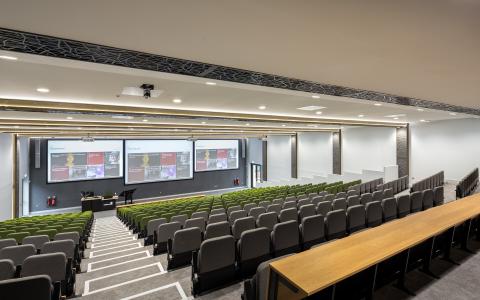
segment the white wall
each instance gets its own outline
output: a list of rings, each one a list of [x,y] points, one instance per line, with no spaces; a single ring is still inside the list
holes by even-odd
[[[416,181],[432,175],[437,172],[443,170],[445,171],[445,178],[449,180],[460,180],[476,167],[480,167],[480,119],[461,119],[459,120],[451,120],[414,124],[410,126],[411,138],[410,151],[411,155],[410,166],[412,180]]]
[[[250,187],[251,179],[250,180],[251,173],[251,163],[256,163],[262,165],[263,165],[263,143],[261,139],[255,138],[248,138],[246,142],[247,146],[246,160],[247,166],[247,181],[246,185]]]
[[[0,221],[12,218],[12,207],[13,185],[13,142],[13,138],[12,134],[0,134],[0,159],[2,163],[0,169]]]
[[[291,136],[268,136],[267,145],[267,178],[270,182],[272,180],[285,179],[291,179]]]
[[[396,165],[396,128],[363,126],[364,127],[345,127],[342,131],[342,172],[352,172],[359,173],[364,169],[368,170],[383,171],[385,166],[392,165]]]
[[[299,178],[304,177],[312,177],[313,175],[324,174],[329,174],[333,173],[333,149],[332,132],[306,132],[304,133],[299,133],[297,141],[297,174]]]
[[[30,161],[29,150],[29,137],[19,137],[17,140],[18,170],[18,188],[17,190],[19,202],[19,214],[20,216],[29,214],[29,165]]]

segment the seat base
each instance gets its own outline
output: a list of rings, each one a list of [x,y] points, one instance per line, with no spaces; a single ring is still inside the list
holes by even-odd
[[[240,275],[244,278],[250,277],[255,274],[256,271],[259,264],[271,258],[271,254],[267,254],[262,256],[261,256],[243,261],[239,262],[239,267]]]
[[[190,265],[192,260],[192,251],[187,251],[189,252],[180,253],[172,255],[168,255],[167,258],[168,263],[167,265],[167,269],[169,270],[185,266]]]
[[[296,245],[291,247],[283,249],[275,250],[274,255],[274,257],[278,257],[289,254],[295,253],[301,250],[299,245]]]
[[[235,268],[235,264],[216,270],[200,274],[196,274],[192,281],[193,284],[192,289],[192,294],[195,296],[199,294],[213,289],[220,288],[227,284],[229,284],[235,280],[235,274],[236,276]]]

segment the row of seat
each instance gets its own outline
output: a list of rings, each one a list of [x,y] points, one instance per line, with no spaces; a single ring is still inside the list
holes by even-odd
[[[467,175],[457,184],[456,189],[456,195],[457,199],[465,197],[469,195],[476,190],[479,180],[479,172],[478,168],[475,168],[474,170]]]
[[[422,191],[426,189],[433,189],[436,187],[443,186],[444,184],[444,171],[442,171],[424,179],[413,184],[412,185],[410,192]]]
[[[377,186],[377,190],[381,191],[385,189],[392,189],[394,194],[397,194],[409,188],[409,178],[408,176],[404,176],[397,179]]]
[[[341,238],[367,228],[375,227],[398,218],[404,217],[411,213],[415,213],[443,203],[443,193],[442,201],[434,202],[434,190],[427,190],[411,195],[403,195],[396,198],[388,198],[381,201],[368,202],[365,206],[360,204],[349,207],[345,210],[341,209],[327,212],[325,216],[320,214],[309,215],[301,218],[300,225],[297,220],[289,220],[275,224],[272,230],[266,227],[244,230],[237,241],[234,235],[226,235],[205,239],[202,243],[200,230],[191,228],[178,231],[174,234],[173,241],[169,239],[169,259],[179,256],[183,256],[183,265],[188,263],[188,256],[192,254],[192,273],[193,293],[197,294],[222,285],[239,277],[245,278],[251,276],[260,263],[273,257],[277,257],[315,247],[323,242]],[[237,222],[252,217],[235,220]],[[183,248],[174,247],[178,244]],[[436,192],[442,192],[440,187]],[[199,249],[197,256],[194,252]],[[419,198],[420,203],[416,203]],[[300,209],[309,205],[304,205]]]
[[[383,184],[383,178],[379,178],[363,183],[359,183],[351,187],[351,189],[358,190],[356,191],[360,194],[367,193],[372,193],[377,190],[377,186]]]

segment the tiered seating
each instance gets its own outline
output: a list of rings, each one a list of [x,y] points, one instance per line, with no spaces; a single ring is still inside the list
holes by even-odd
[[[378,191],[382,191],[386,189],[392,189],[393,193],[393,194],[397,194],[409,188],[408,176],[405,176],[383,184],[377,186],[376,190]]]
[[[51,299],[59,299],[63,295],[70,296],[74,294],[75,274],[79,267],[82,254],[93,220],[93,215],[90,211],[82,213],[75,213],[19,218],[6,221],[0,223],[0,267],[2,271],[0,275],[0,291],[13,291],[21,281],[25,288],[29,286],[35,287],[48,282],[48,291],[52,285]],[[44,279],[43,275],[48,275],[48,281]]]
[[[457,185],[456,188],[456,195],[457,199],[465,197],[469,195],[474,191],[475,191],[478,185],[479,179],[479,172],[478,168],[476,168],[462,179]]]
[[[411,188],[411,192],[423,191],[424,190],[429,189],[433,189],[436,187],[443,186],[444,184],[444,171],[442,171],[424,179],[413,184]]]

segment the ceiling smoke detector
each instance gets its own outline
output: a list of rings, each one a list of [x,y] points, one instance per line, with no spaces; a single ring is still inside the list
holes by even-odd
[[[159,97],[163,92],[163,90],[157,90],[155,89],[153,84],[147,84],[143,83],[140,87],[124,87],[121,94],[123,95],[132,96],[138,96],[143,97],[146,99]]]

